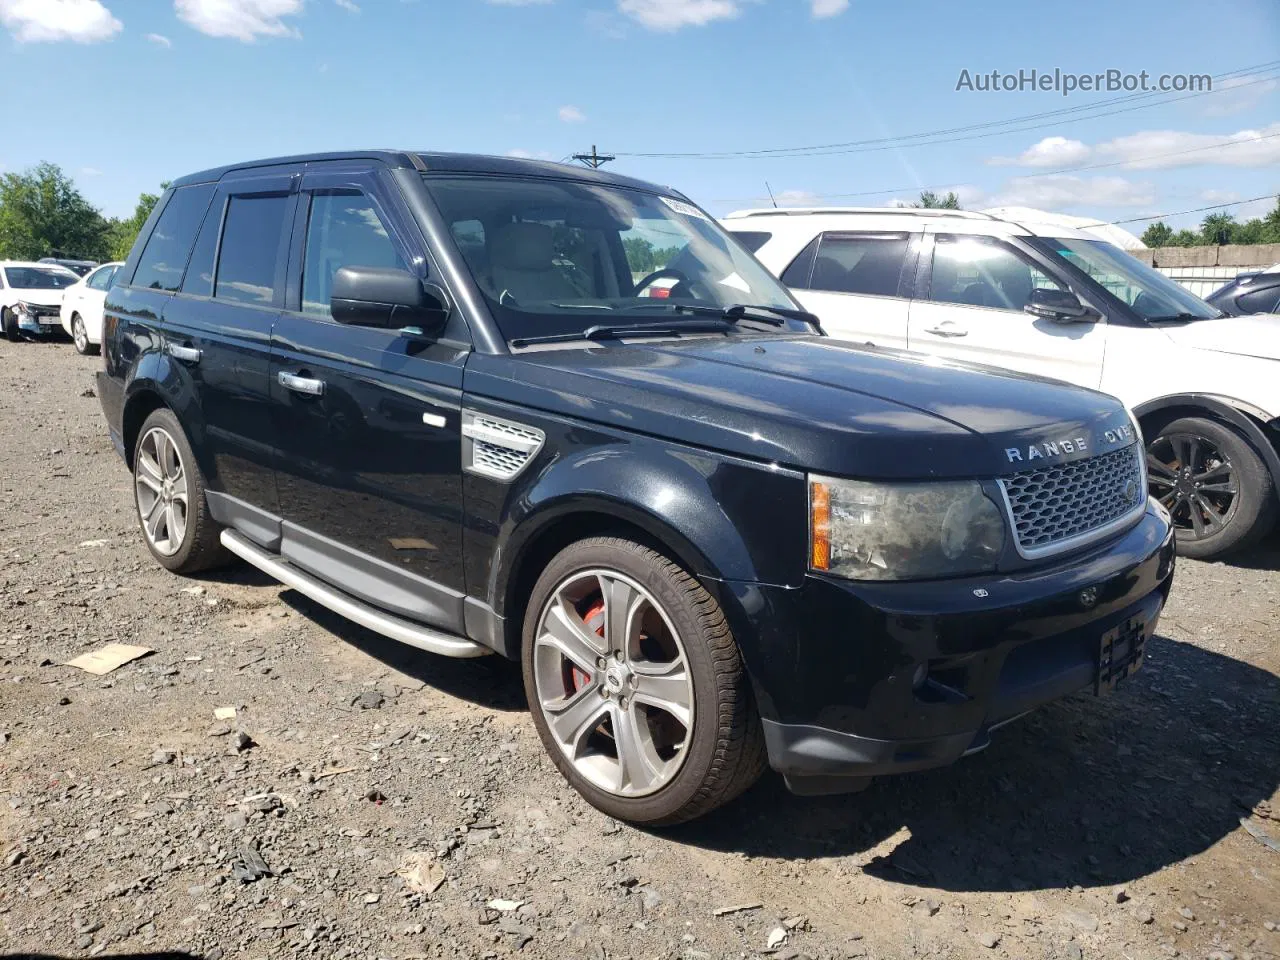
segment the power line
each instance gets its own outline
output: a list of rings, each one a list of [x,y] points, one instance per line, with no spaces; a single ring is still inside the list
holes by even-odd
[[[1110,221],[1101,221],[1091,224],[1084,224],[1083,229],[1094,226],[1113,225],[1154,221],[1187,214],[1196,213],[1236,206],[1263,200],[1280,199],[1280,195],[1273,194],[1206,206],[1145,217],[1139,217]]]
[[[1225,140],[1217,143],[1189,149],[1101,163],[1062,168],[1018,175],[1017,179],[1023,180],[1145,163],[1149,161],[1226,148],[1237,145],[1255,144],[1280,137],[1280,132],[1243,140]],[[947,184],[915,185],[850,193],[815,195],[818,200],[855,198],[924,190],[955,189],[954,181]],[[712,202],[723,203],[748,202],[757,198],[746,200],[720,200]]]
[[[1227,88],[1212,89],[1173,97],[1167,97],[1168,91],[1150,91],[1126,95],[1094,103],[1039,112],[1006,119],[904,135],[806,146],[733,151],[695,152],[635,152],[615,151],[615,155],[622,157],[680,159],[727,159],[793,156],[822,156],[937,144],[979,139],[1103,117],[1204,96],[1227,89],[1237,89],[1275,80],[1280,72],[1252,78]],[[1211,77],[1216,82],[1247,76],[1257,70],[1276,71],[1280,59],[1231,71]],[[1124,103],[1131,104],[1120,109],[1095,112],[1102,108]],[[1133,104],[1133,101],[1161,97],[1153,102]],[[1040,123],[1027,123],[1050,117],[1055,119]],[[1068,116],[1074,113],[1088,114],[1081,116]],[[950,136],[966,133],[970,136]]]

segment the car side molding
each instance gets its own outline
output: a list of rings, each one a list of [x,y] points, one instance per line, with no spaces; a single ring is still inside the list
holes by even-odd
[[[346,595],[298,569],[287,561],[256,546],[235,531],[225,530],[220,535],[221,543],[231,552],[280,582],[346,618],[384,636],[429,652],[453,658],[474,658],[492,654],[492,650],[470,640],[435,630],[383,612]]]

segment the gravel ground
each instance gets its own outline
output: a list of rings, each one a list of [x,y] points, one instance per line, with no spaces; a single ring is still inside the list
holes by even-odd
[[[1280,956],[1280,575],[1280,541],[1231,565],[1184,562],[1150,659],[1130,688],[1105,701],[1085,696],[1047,708],[1000,732],[988,750],[951,768],[880,782],[852,798],[794,799],[774,774],[722,812],[678,830],[650,834],[609,820],[572,794],[541,751],[513,664],[439,659],[376,638],[241,565],[197,581],[170,576],[148,557],[135,524],[128,473],[111,448],[90,377],[98,360],[78,357],[67,344],[0,344],[0,950],[82,956],[174,951],[199,957],[836,957],[1259,958]],[[61,664],[109,641],[143,644],[156,652],[99,678]]]

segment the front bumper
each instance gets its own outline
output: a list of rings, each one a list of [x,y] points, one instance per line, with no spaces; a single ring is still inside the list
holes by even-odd
[[[1141,664],[1141,648],[1154,631],[1172,582],[1174,547],[1170,525],[1160,509],[1150,507],[1140,522],[1116,540],[1050,568],[1021,574],[927,583],[859,583],[812,575],[797,589],[738,583],[725,584],[737,600],[741,622],[735,625],[763,718],[770,763],[797,793],[816,793],[858,789],[868,777],[942,766],[985,746],[989,732],[1036,707],[1113,679],[1100,666],[1104,636],[1116,642],[1106,650],[1126,675]]]
[[[55,311],[50,313],[42,312],[36,315],[15,311],[18,329],[22,332],[30,335],[45,336],[57,334],[62,336],[63,332],[59,313]]]

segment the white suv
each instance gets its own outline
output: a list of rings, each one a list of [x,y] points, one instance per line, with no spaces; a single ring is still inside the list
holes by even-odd
[[[1274,527],[1280,500],[1280,316],[1228,317],[1114,245],[1090,233],[962,211],[814,208],[750,210],[731,214],[722,221],[816,315],[831,336],[998,366],[1084,385],[1118,396],[1135,413],[1148,441],[1151,491],[1173,514],[1182,554],[1203,558],[1217,557],[1262,538]],[[1009,457],[1023,459],[1028,451],[1009,450]]]

